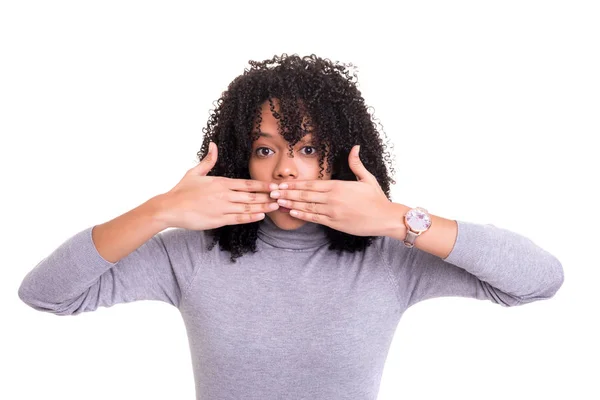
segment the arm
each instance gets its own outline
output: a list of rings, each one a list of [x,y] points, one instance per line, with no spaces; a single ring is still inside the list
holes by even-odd
[[[100,256],[107,261],[114,264],[132,252],[146,242],[151,238],[168,227],[159,219],[160,201],[160,197],[156,196],[130,211],[107,222],[93,227],[92,232],[92,238],[96,248]]]
[[[504,306],[513,306],[550,298],[558,291],[564,280],[564,271],[558,259],[527,238],[514,232],[491,225],[450,220],[432,215],[432,227],[415,240],[415,247],[408,249],[402,242],[406,232],[403,222],[397,215],[402,215],[410,208],[393,202],[395,220],[401,220],[382,240],[384,258],[402,300],[407,308],[423,300],[436,297],[451,296],[470,297],[478,299],[486,299]]]
[[[454,246],[458,233],[457,221],[430,214],[432,223],[430,228],[415,239],[415,247],[432,254],[443,259],[447,258]],[[393,225],[389,234],[387,235],[402,242],[406,236],[407,229],[402,218],[389,218]],[[390,203],[394,209],[393,214],[404,216],[410,209],[410,207],[397,203]]]
[[[36,265],[24,278],[17,292],[21,300],[35,309],[61,315],[75,315],[83,312],[96,310],[100,306],[109,307],[115,304],[140,300],[159,300],[178,307],[181,297],[197,266],[197,255],[204,244],[204,232],[173,229],[160,232],[167,227],[159,219],[160,198],[153,198],[140,206],[106,223],[89,227],[72,236]]]

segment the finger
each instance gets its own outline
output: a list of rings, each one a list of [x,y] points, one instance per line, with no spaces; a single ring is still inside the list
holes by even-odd
[[[227,198],[230,202],[239,203],[268,203],[273,202],[268,193],[247,192],[237,191],[232,190],[227,194]]]
[[[304,211],[310,213],[320,214],[332,218],[331,212],[333,208],[329,206],[330,205],[311,202],[302,202],[280,199],[276,201],[280,206],[291,209],[300,211]]]
[[[209,142],[209,148],[208,152],[199,164],[192,168],[194,172],[204,176],[213,168],[216,163],[218,156],[218,152],[217,145],[213,142]]]
[[[357,145],[353,147],[348,157],[348,163],[350,168],[355,175],[358,181],[369,182],[373,183],[376,179],[366,168],[360,159],[359,154],[360,146]]]
[[[229,203],[229,206],[225,208],[227,210],[226,214],[239,214],[243,213],[247,214],[258,213],[265,213],[274,211],[278,209],[279,205],[275,202],[269,203],[256,204],[240,203]]]
[[[328,201],[328,195],[324,192],[316,192],[305,190],[277,190],[270,193],[271,198],[280,199],[284,199],[295,200],[304,202],[327,203]]]
[[[265,213],[259,213],[257,214],[229,214],[225,215],[226,222],[225,225],[235,225],[255,222],[261,220],[265,218]]]
[[[320,214],[305,212],[306,211],[291,210],[290,215],[296,218],[307,221],[320,224],[329,226],[331,222],[330,218],[324,215]]]
[[[242,179],[226,178],[226,184],[229,189],[233,190],[251,192],[262,192],[267,193],[272,190],[269,182],[250,179]]]
[[[292,181],[281,183],[279,185],[279,189],[286,189],[309,190],[313,191],[326,192],[330,191],[335,183],[335,180],[306,180],[304,181]]]

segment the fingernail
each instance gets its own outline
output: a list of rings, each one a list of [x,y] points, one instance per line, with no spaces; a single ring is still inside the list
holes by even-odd
[[[283,183],[279,185],[279,189],[288,189],[288,185],[287,183]]]
[[[269,203],[269,207],[271,210],[275,210],[279,208],[279,205],[276,203],[271,203],[270,205]]]
[[[273,183],[272,182],[269,186],[270,190],[276,190],[278,189],[278,185]]]
[[[276,198],[280,196],[280,192],[276,191],[272,192],[271,193],[270,195],[272,198]]]

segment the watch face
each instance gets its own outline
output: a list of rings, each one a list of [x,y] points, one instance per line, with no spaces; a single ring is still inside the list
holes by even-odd
[[[420,208],[416,208],[410,210],[406,215],[406,221],[412,230],[419,232],[427,230],[431,225],[431,219],[426,210]]]

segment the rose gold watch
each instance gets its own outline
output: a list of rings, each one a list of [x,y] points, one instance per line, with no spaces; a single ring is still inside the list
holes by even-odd
[[[407,228],[407,234],[403,242],[406,247],[410,248],[414,247],[414,245],[416,238],[429,229],[432,223],[431,217],[427,210],[421,207],[411,208],[405,215],[404,220],[405,225]]]

